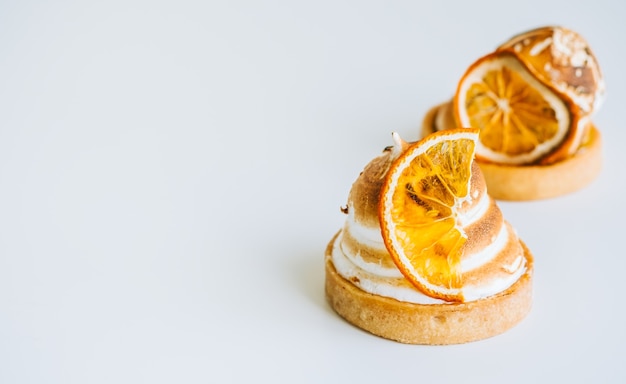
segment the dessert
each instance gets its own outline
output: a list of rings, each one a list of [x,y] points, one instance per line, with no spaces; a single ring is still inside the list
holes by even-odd
[[[531,308],[533,261],[531,254],[489,195],[479,167],[473,159],[478,138],[478,129],[453,129],[435,133],[415,143],[408,144],[394,134],[394,145],[387,148],[367,165],[352,185],[347,204],[342,210],[347,216],[344,226],[328,244],[325,255],[326,280],[325,289],[328,300],[335,311],[349,322],[373,334],[403,343],[418,344],[452,344],[469,342],[497,335],[511,328],[525,317]]]
[[[597,60],[586,41],[576,32],[562,27],[550,26],[532,30],[513,37],[492,52],[474,62],[462,77],[452,100],[434,107],[427,114],[422,125],[423,134],[456,127],[480,129],[480,139],[476,155],[492,197],[505,200],[529,200],[555,197],[583,188],[596,178],[601,169],[601,134],[590,120],[601,104],[605,91],[604,82]]]

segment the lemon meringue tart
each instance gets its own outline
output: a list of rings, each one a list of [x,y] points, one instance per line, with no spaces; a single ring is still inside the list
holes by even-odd
[[[533,257],[514,229],[503,217],[496,203],[489,195],[480,169],[473,159],[478,137],[478,130],[454,129],[435,133],[415,143],[408,144],[394,134],[394,145],[387,148],[367,165],[352,185],[347,204],[342,210],[346,215],[345,224],[329,243],[325,252],[326,296],[333,309],[349,322],[373,334],[403,343],[437,345],[463,343],[483,339],[502,333],[520,322],[530,311],[532,300]]]
[[[422,126],[422,134],[456,127],[481,129],[476,155],[491,194],[495,199],[510,200],[532,200],[550,198],[576,191],[590,184],[600,173],[602,166],[602,144],[600,132],[592,122],[592,118],[602,103],[605,92],[605,83],[597,60],[586,41],[577,32],[558,26],[549,26],[531,30],[514,36],[492,52],[482,57],[470,65],[459,81],[454,97],[450,101],[434,107],[426,114]]]

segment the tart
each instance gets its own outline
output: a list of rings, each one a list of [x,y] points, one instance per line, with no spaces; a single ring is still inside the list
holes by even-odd
[[[451,128],[479,128],[480,138],[475,157],[482,169],[492,197],[504,200],[530,200],[550,198],[573,192],[590,184],[600,173],[602,166],[602,142],[600,132],[591,120],[602,103],[605,92],[604,80],[597,61],[588,44],[578,33],[562,27],[549,26],[522,33],[511,38],[492,52],[480,58],[470,65],[459,81],[454,97],[448,102],[433,107],[426,115],[422,124],[422,135]]]
[[[367,165],[353,184],[343,211],[346,215],[345,224],[332,238],[325,251],[326,296],[333,309],[350,323],[372,334],[403,343],[435,345],[465,343],[498,335],[518,324],[530,311],[532,299],[533,256],[487,192],[487,185],[474,156],[478,135],[478,130],[455,129],[434,133],[417,142],[408,144],[394,134],[394,145],[387,148]]]

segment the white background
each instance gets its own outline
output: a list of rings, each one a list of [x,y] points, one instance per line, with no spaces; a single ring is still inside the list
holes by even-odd
[[[624,382],[626,378],[624,207],[625,184],[626,28],[623,3],[611,1],[364,1],[259,2],[159,1],[42,2],[1,0],[0,5],[0,383],[182,383],[237,382],[384,383],[419,382],[508,383],[539,382],[547,377],[563,382]],[[554,23],[577,30],[589,41],[604,71],[608,89],[606,101],[594,119],[603,134],[605,166],[594,184],[569,196],[533,203],[501,203],[501,209],[536,256],[534,307],[520,325],[499,337],[464,345],[437,347],[403,345],[369,335],[337,317],[324,300],[323,251],[345,218],[340,212],[352,182],[370,159],[391,143],[392,130],[413,141],[426,109],[451,97],[462,73],[473,61],[518,32]]]

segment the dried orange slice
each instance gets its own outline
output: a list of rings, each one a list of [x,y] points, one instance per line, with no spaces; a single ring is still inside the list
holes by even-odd
[[[573,106],[558,93],[538,80],[516,56],[508,52],[495,52],[480,59],[467,70],[459,83],[453,102],[458,126],[463,127],[471,127],[480,129],[480,138],[475,155],[481,160],[504,164],[526,164],[537,163],[549,154],[553,160],[559,159],[562,151],[562,157],[568,156],[568,150],[563,144],[571,135],[571,127],[577,125],[577,117],[569,112]]]
[[[463,301],[460,261],[467,237],[459,223],[458,208],[468,197],[470,187],[471,167],[478,138],[478,129],[451,129],[434,133],[408,147],[391,165],[383,184],[379,206],[379,218],[384,242],[393,260],[403,275],[419,289],[430,296],[451,301]]]

